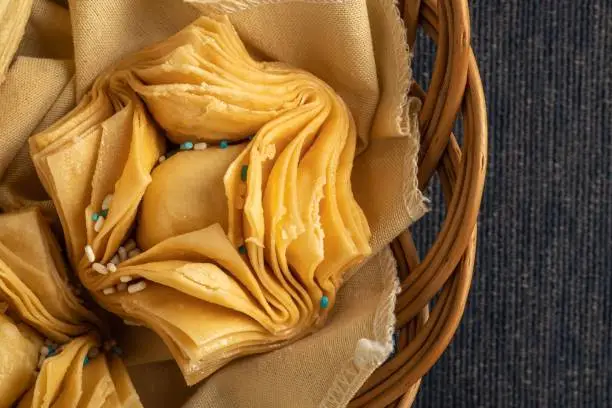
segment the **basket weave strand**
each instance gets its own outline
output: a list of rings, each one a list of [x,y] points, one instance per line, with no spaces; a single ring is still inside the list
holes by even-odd
[[[422,100],[423,107],[419,117],[421,136],[421,154],[419,162],[419,185],[422,189],[428,184],[434,173],[438,174],[446,205],[446,218],[434,243],[423,260],[419,261],[415,245],[409,231],[403,233],[390,245],[398,264],[398,272],[401,282],[401,292],[398,296],[396,305],[397,327],[400,333],[397,355],[377,369],[351,402],[348,407],[409,407],[413,404],[422,378],[432,367],[448,346],[459,324],[465,307],[473,273],[476,247],[477,219],[484,187],[487,153],[487,126],[484,93],[475,57],[470,45],[469,12],[466,0],[424,0],[406,2],[402,9],[408,30],[408,42],[414,44],[417,25],[421,26],[437,45],[436,58],[431,81],[426,94],[416,85],[411,92]],[[459,113],[463,116],[464,144],[460,147],[451,131]],[[428,304],[438,294],[435,305],[430,312]]]

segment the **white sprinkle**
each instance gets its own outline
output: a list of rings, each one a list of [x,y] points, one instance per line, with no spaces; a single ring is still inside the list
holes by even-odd
[[[49,352],[49,351],[48,347],[44,346],[41,346],[40,353],[40,355],[44,356],[48,356]]]
[[[120,262],[122,262],[128,259],[127,253],[126,249],[122,246],[120,246],[118,250],[119,258]]]
[[[121,292],[126,290],[128,285],[127,284],[122,282],[117,285],[116,288],[118,292]]]
[[[97,357],[99,355],[99,351],[100,352],[98,347],[93,347],[95,348],[90,349],[88,353],[88,357],[93,358]]]
[[[133,277],[128,275],[124,275],[126,276],[122,276],[118,279],[120,279],[120,282],[124,282],[125,283],[129,282],[133,280]]]
[[[141,254],[143,252],[140,249],[136,248],[128,252],[128,258],[132,258]]]
[[[117,270],[117,268],[115,264],[111,262],[112,263],[108,263],[106,267],[109,272],[112,273],[116,272]]]
[[[134,249],[136,248],[136,244],[134,240],[132,239],[128,239],[130,240],[126,241],[124,245],[123,245],[126,251],[129,252]]]
[[[106,295],[110,295],[115,293],[116,291],[116,289],[115,288],[111,286],[103,289],[103,294]]]
[[[158,163],[160,163],[160,164],[164,162],[166,160],[166,156],[164,155],[160,156],[158,159]]]
[[[103,200],[101,207],[102,210],[108,210],[110,207],[113,197],[113,195],[112,194],[108,194]]]
[[[112,263],[116,266],[117,265],[120,263],[120,260],[118,255],[114,255],[112,259],[109,261]]]
[[[207,143],[203,142],[199,142],[199,143],[194,144],[193,149],[196,150],[204,150],[208,147]]]
[[[135,293],[141,291],[145,289],[147,285],[145,281],[140,281],[136,283],[128,286],[127,291],[128,289],[128,293]]]
[[[124,320],[124,324],[128,325],[129,326],[141,326],[140,324],[134,321],[130,320],[126,320],[128,319]]]
[[[92,269],[98,273],[104,275],[108,274],[108,272],[107,268],[103,265],[99,263],[95,263],[92,265]]]
[[[84,250],[88,260],[91,263],[95,262],[95,255],[92,247],[90,246],[92,245],[87,245]]]
[[[104,224],[105,219],[103,216],[99,216],[99,217],[94,226],[94,231],[96,232],[100,232]]]

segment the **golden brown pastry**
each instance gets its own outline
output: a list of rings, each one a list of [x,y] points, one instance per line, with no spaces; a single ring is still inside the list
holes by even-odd
[[[69,277],[59,247],[45,221],[37,209],[22,212],[0,215],[0,353],[0,408],[9,407],[18,402],[18,407],[141,407],[140,402],[120,359],[115,355],[120,350],[110,345],[104,349],[96,332],[104,327],[100,319],[84,306],[69,283]]]
[[[0,300],[4,300],[22,320],[50,339],[62,343],[68,341],[71,337],[80,335],[101,324],[99,319],[89,310],[83,306],[70,288],[66,267],[62,258],[59,246],[53,237],[49,228],[39,211],[33,209],[26,211],[0,215]]]
[[[93,335],[87,335],[75,339],[64,345],[52,355],[44,359],[34,384],[20,400],[17,407],[21,408],[72,407],[111,407],[134,408],[142,406],[123,364],[119,358],[111,353],[106,353],[100,349],[97,338]]]
[[[15,324],[11,318],[0,312],[0,408],[10,407],[33,383],[35,379],[35,373],[39,356],[39,350],[43,342],[41,338],[33,331],[23,324]]]
[[[100,76],[76,108],[53,126],[30,139],[32,157],[42,182],[54,202],[63,226],[70,262],[97,303],[131,323],[151,327],[164,341],[191,385],[237,357],[273,349],[296,340],[322,325],[332,307],[344,273],[370,254],[368,222],[352,194],[350,177],[355,153],[356,131],[352,115],[340,97],[324,82],[306,72],[278,63],[252,60],[227,17],[202,17],[173,37],[126,58]]]

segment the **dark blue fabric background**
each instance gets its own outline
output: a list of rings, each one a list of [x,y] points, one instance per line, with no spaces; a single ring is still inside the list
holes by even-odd
[[[464,320],[451,346],[425,379],[418,400],[417,407],[612,407],[612,39],[612,0],[471,0],[473,46],[480,64],[488,102],[490,140],[489,170],[480,222],[477,263],[473,285]],[[414,228],[422,249],[432,242],[443,215],[438,208]],[[420,84],[427,84],[433,47],[421,40],[416,50],[415,71]],[[435,202],[441,202],[438,189],[427,191]]]

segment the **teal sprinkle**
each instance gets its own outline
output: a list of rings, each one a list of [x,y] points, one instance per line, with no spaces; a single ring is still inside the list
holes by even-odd
[[[222,149],[226,149],[229,145],[228,141],[226,140],[222,140],[220,143],[220,148]]]
[[[326,309],[329,305],[329,299],[326,295],[322,296],[320,302],[320,306],[322,309]]]
[[[92,219],[94,222],[98,221],[100,215],[97,213],[93,213],[92,215]]]
[[[167,159],[173,156],[179,151],[176,150],[171,151],[166,153],[166,157]]]
[[[51,357],[57,354],[56,350],[54,348],[50,347],[48,347],[49,351],[47,355],[47,357]]]
[[[180,149],[183,150],[191,150],[193,147],[193,143],[189,141],[188,141],[186,142],[185,142],[180,145]]]
[[[247,250],[245,246],[246,245],[241,245],[238,249],[239,253],[244,255],[245,253],[246,255]]]
[[[108,213],[109,210],[107,209],[103,210],[100,213],[101,216],[105,218],[107,217]]]
[[[84,366],[88,364],[89,364],[90,360],[88,356],[85,356],[83,364]]]
[[[248,165],[243,165],[241,169],[241,177],[242,181],[246,181],[247,179],[248,169]]]

